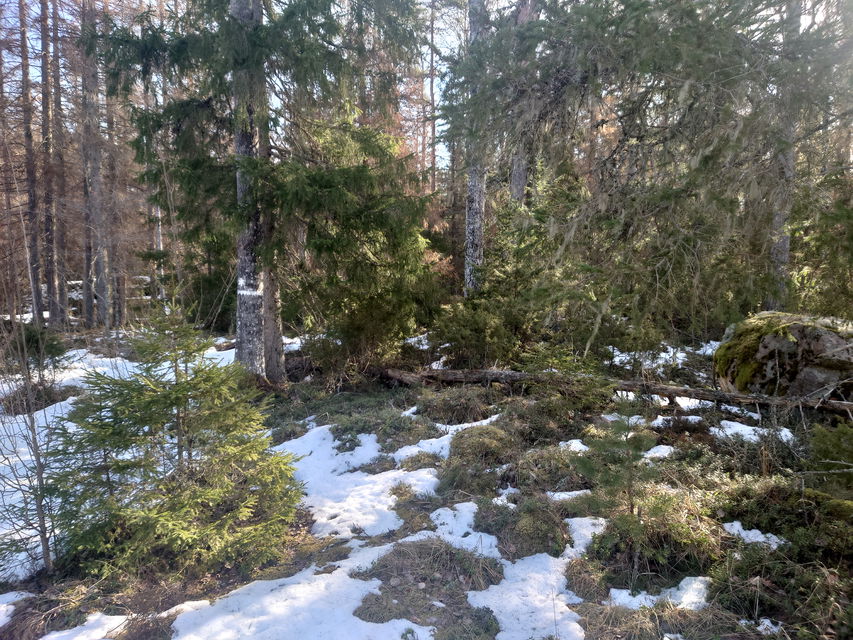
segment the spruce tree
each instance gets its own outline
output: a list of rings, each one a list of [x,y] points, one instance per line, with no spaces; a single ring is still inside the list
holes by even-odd
[[[293,476],[292,457],[271,451],[257,394],[245,384],[246,375],[237,364],[221,366],[204,355],[210,344],[191,328],[162,317],[132,342],[139,363],[127,378],[92,371],[86,379],[89,391],[77,404],[67,421],[58,426],[58,443],[52,455],[53,484],[59,505],[57,516],[60,558],[68,566],[82,565],[93,571],[125,570],[137,571],[144,566],[175,570],[235,563],[247,568],[274,558],[301,492]]]

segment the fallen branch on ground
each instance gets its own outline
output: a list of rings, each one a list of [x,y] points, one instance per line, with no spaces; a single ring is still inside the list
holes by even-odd
[[[787,397],[728,393],[713,389],[682,387],[636,380],[620,380],[604,379],[605,383],[611,384],[616,391],[627,391],[642,395],[656,395],[668,398],[683,397],[719,403],[743,405],[772,406],[788,408],[806,408],[829,411],[844,414],[853,417],[853,402],[819,398]],[[573,380],[569,377],[550,373],[532,373],[508,370],[427,370],[419,372],[411,372],[394,369],[385,369],[382,376],[408,386],[431,381],[452,384],[487,384],[493,382],[508,384],[529,383],[549,384],[572,384]]]

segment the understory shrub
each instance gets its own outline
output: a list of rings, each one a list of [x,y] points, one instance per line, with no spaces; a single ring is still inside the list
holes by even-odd
[[[618,514],[609,521],[604,532],[595,537],[589,548],[588,555],[591,561],[600,561],[607,571],[607,585],[634,590],[651,590],[674,586],[684,577],[703,575],[722,555],[719,527],[683,496],[671,495],[656,495],[638,503],[639,515],[628,513]]]
[[[732,550],[724,559],[713,566],[709,571],[712,581],[709,596],[726,609],[751,620],[766,617],[785,622],[788,636],[804,640],[850,637],[853,632],[853,608],[850,603],[853,592],[853,580],[845,573],[813,560],[801,564],[788,557],[785,546],[773,551],[760,544],[746,544]]]
[[[107,573],[115,569],[131,572],[178,571],[228,566],[247,569],[275,558],[302,491],[293,476],[292,456],[271,452],[257,393],[245,384],[246,377],[238,365],[220,366],[202,355],[210,345],[191,328],[163,318],[133,342],[139,361],[134,372],[125,379],[92,371],[87,377],[88,393],[77,404],[68,420],[57,426],[58,445],[51,461],[54,492],[58,500],[59,564],[69,570],[80,565],[90,572]]]
[[[788,541],[785,551],[786,557],[806,564],[818,560],[830,566],[846,566],[848,570],[853,566],[853,529],[850,525],[853,520],[853,501],[838,499],[826,493],[803,487],[795,481],[777,478],[743,483],[729,493],[720,508],[726,520],[739,520],[746,529],[756,529],[779,536]]]

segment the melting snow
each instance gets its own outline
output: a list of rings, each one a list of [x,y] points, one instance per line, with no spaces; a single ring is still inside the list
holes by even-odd
[[[572,500],[580,496],[589,494],[590,490],[585,489],[583,490],[572,491],[556,492],[546,492],[546,494],[551,500],[558,501],[563,501]]]
[[[441,508],[433,512],[430,517],[437,527],[436,532],[420,532],[425,537],[437,536],[443,539],[455,547],[468,550],[484,556],[501,559],[497,538],[489,534],[474,532],[473,527],[474,518],[478,506],[472,502],[458,503],[451,508]]]
[[[786,540],[773,534],[765,534],[756,529],[745,530],[740,521],[733,521],[722,525],[727,532],[732,535],[740,538],[747,543],[759,543],[767,545],[771,549],[775,549],[782,545],[786,544]]]
[[[606,520],[595,517],[580,517],[567,519],[565,521],[568,526],[572,540],[572,544],[566,547],[561,557],[573,559],[582,556],[586,551],[594,536],[603,532],[606,526]]]
[[[678,608],[693,610],[698,610],[707,606],[707,594],[711,579],[707,577],[685,577],[677,587],[663,590],[659,595],[651,595],[644,591],[633,596],[628,589],[610,589],[610,598],[603,603],[609,605],[625,607],[631,609],[638,609],[642,607],[652,607],[659,601],[668,601]]]
[[[765,428],[746,425],[737,421],[721,420],[719,427],[712,427],[711,432],[716,436],[722,438],[730,438],[738,436],[749,442],[758,442],[762,434],[772,433],[773,432]],[[791,443],[794,438],[793,434],[788,428],[782,428],[777,432],[780,439],[787,443]]]
[[[696,424],[702,422],[703,418],[702,416],[692,415],[687,415],[685,416],[659,416],[649,424],[650,426],[656,428],[661,428],[669,426],[676,420],[686,422],[690,424]]]
[[[421,453],[428,453],[437,455],[445,459],[449,457],[451,440],[454,434],[468,428],[490,424],[500,418],[502,414],[496,414],[483,420],[467,423],[451,425],[436,423],[435,427],[444,432],[444,436],[423,440],[413,445],[404,446],[391,455],[398,463],[405,459]],[[406,411],[402,415],[411,417],[418,407],[414,407]]]
[[[505,579],[483,591],[471,591],[466,595],[471,606],[491,608],[501,628],[495,640],[520,640],[555,635],[562,640],[584,640],[584,631],[577,622],[579,616],[567,607],[582,601],[566,587],[563,572],[566,560],[541,553],[521,559],[514,563],[503,561]]]
[[[508,501],[508,496],[516,494],[520,494],[520,490],[513,487],[506,487],[508,488],[498,490],[500,496],[493,498],[492,502],[497,505],[505,506],[511,509],[515,509],[517,505]]]
[[[420,335],[408,338],[404,340],[405,343],[419,350],[427,350],[431,347],[428,338],[428,332]]]
[[[670,456],[674,451],[674,447],[667,445],[657,445],[643,454],[643,458],[648,460],[664,458]]]
[[[14,603],[18,601],[32,596],[33,594],[26,592],[14,591],[9,593],[0,594],[0,627],[4,626],[11,618],[14,611]]]
[[[379,592],[380,580],[356,580],[349,576],[349,572],[366,568],[391,549],[392,545],[356,549],[349,558],[334,565],[338,567],[330,573],[315,573],[316,568],[312,566],[290,577],[278,580],[253,582],[232,592],[208,607],[180,614],[173,624],[175,640],[278,640],[283,637],[319,640],[338,640],[345,637],[355,640],[377,640],[381,638],[398,638],[409,628],[424,639],[432,636],[432,629],[404,620],[394,620],[380,624],[366,622],[352,615],[366,595]]]
[[[56,631],[43,636],[42,640],[100,640],[113,637],[119,633],[126,623],[128,617],[120,615],[110,616],[99,612],[90,614],[84,624],[74,628],[60,631]]]
[[[759,421],[761,420],[761,413],[751,411],[743,407],[731,405],[721,405],[721,408],[731,413],[752,419],[752,420]]]
[[[579,453],[587,451],[590,448],[584,444],[580,439],[572,439],[572,440],[561,442],[559,444],[560,448],[570,451]]]
[[[393,470],[373,475],[351,469],[367,463],[381,453],[375,434],[359,434],[360,444],[354,451],[343,453],[337,451],[330,425],[320,426],[310,423],[308,432],[300,437],[277,446],[274,450],[290,452],[302,458],[296,462],[296,478],[304,483],[307,494],[303,502],[312,509],[315,520],[312,531],[316,536],[333,535],[346,538],[362,531],[370,537],[398,529],[403,523],[393,510],[396,500],[389,492],[394,486],[403,483],[410,485],[415,493],[433,493],[438,482],[435,469],[420,469],[415,471]]]

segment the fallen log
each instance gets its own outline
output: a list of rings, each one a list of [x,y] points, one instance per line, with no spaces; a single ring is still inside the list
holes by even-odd
[[[782,397],[751,394],[728,393],[713,389],[684,387],[634,380],[622,380],[604,379],[603,383],[612,385],[615,391],[627,391],[642,395],[656,395],[668,398],[683,397],[719,403],[743,405],[772,406],[788,408],[806,408],[829,411],[848,415],[853,419],[853,402],[811,397]],[[448,369],[411,372],[394,369],[385,369],[382,376],[408,386],[430,381],[452,384],[486,384],[494,382],[506,384],[531,383],[542,383],[571,384],[573,379],[559,374],[522,372],[510,370],[456,370]]]

